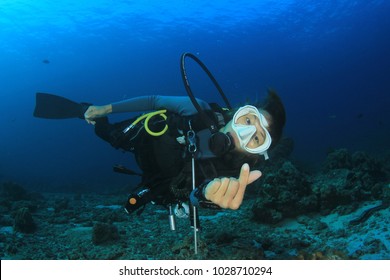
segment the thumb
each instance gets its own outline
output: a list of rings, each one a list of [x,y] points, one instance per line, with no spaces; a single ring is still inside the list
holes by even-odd
[[[240,174],[239,179],[240,186],[245,187],[249,184],[250,184],[259,178],[263,174],[258,170],[256,170],[250,171],[250,168],[248,164],[246,163],[242,165]]]
[[[258,170],[254,170],[252,171],[251,171],[249,175],[248,182],[247,184],[251,184],[252,183],[258,179],[262,176],[262,172]]]

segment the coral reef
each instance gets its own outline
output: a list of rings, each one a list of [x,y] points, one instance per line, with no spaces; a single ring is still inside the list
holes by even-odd
[[[389,175],[383,163],[363,152],[349,153],[345,148],[329,153],[320,172],[310,176],[300,170],[290,161],[279,162],[280,166],[273,166],[259,182],[257,186],[256,201],[252,209],[255,222],[275,224],[286,218],[292,218],[304,213],[316,212],[326,216],[336,210],[345,214],[354,211],[362,201],[383,200],[388,200],[387,184]]]
[[[386,158],[380,161],[360,152],[350,153],[346,150],[335,150],[330,153],[321,169],[314,173],[303,171],[300,165],[283,157],[289,154],[291,144],[287,140],[285,152],[278,152],[279,159],[262,165],[263,177],[253,186],[249,187],[243,204],[238,211],[199,209],[201,230],[199,231],[198,254],[194,254],[193,230],[188,219],[176,219],[177,231],[170,231],[166,208],[148,204],[140,216],[126,214],[122,204],[126,196],[121,193],[110,194],[76,193],[30,193],[17,183],[2,184],[0,200],[0,259],[70,259],[74,260],[99,259],[294,259],[390,259],[390,234],[388,228],[390,213],[390,169]]]
[[[254,215],[254,219],[259,222],[270,223],[276,223],[286,218],[294,217],[306,212],[316,211],[318,207],[318,201],[317,197],[312,190],[306,175],[298,170],[290,161],[285,161],[279,169],[271,173],[267,173],[258,187],[257,199],[252,209]]]

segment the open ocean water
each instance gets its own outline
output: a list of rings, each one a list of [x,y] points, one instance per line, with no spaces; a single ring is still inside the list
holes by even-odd
[[[286,0],[186,0],[145,1],[73,0],[0,0],[0,128],[0,182],[14,182],[26,189],[48,192],[110,192],[138,182],[133,178],[112,172],[112,166],[117,163],[136,169],[133,157],[114,149],[96,137],[91,126],[80,120],[65,120],[57,121],[32,118],[36,92],[48,92],[64,96],[76,101],[104,104],[136,96],[152,94],[186,96],[180,74],[179,61],[182,52],[192,52],[203,61],[214,75],[232,104],[237,105],[264,98],[268,87],[275,89],[284,102],[288,114],[284,135],[295,143],[290,159],[304,169],[314,172],[321,169],[332,151],[346,149],[348,153],[362,152],[385,163],[390,159],[390,120],[388,115],[390,103],[390,2],[382,0],[330,1]],[[189,63],[188,74],[192,82],[196,96],[209,102],[222,102],[216,90],[194,63]],[[347,258],[389,258],[389,237],[384,235],[380,239],[383,246],[373,253],[356,253],[356,248],[345,250]],[[104,258],[108,255],[54,255],[41,253],[31,258]],[[384,190],[389,188],[389,166],[381,164],[381,177],[374,180]],[[379,195],[370,194],[368,201],[384,200],[384,191]],[[6,258],[26,258],[9,249]],[[120,120],[134,115],[125,114],[113,117]],[[286,258],[291,255],[275,255],[271,253],[272,258]],[[117,258],[132,258],[125,254]],[[1,234],[10,231],[6,227]]]

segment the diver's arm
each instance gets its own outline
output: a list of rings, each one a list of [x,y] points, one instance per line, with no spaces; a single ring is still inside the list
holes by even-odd
[[[183,96],[169,96],[151,95],[149,96],[141,96],[118,102],[112,104],[112,113],[131,112],[149,111],[163,109],[167,109],[167,110],[178,114],[184,116],[192,115],[197,113],[196,109],[193,105],[189,97]],[[198,103],[200,104],[201,108],[205,110],[210,109],[209,105],[205,101],[197,99]]]
[[[141,96],[110,104],[101,106],[90,106],[87,110],[84,115],[85,120],[91,124],[95,124],[94,119],[105,116],[111,113],[138,112],[151,111],[161,109],[165,109],[183,116],[189,116],[197,113],[196,109],[191,102],[190,98],[182,96],[166,96],[152,95],[150,96]],[[205,110],[210,109],[209,104],[203,100],[197,99],[198,102],[201,108]]]

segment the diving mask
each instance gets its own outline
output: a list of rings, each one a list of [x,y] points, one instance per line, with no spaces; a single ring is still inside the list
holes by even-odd
[[[272,140],[267,128],[269,126],[268,122],[264,116],[259,111],[256,107],[249,105],[245,105],[247,106],[240,107],[234,115],[232,122],[232,127],[233,131],[237,134],[241,148],[252,154],[257,154],[264,155],[265,159],[268,159],[268,155],[267,151],[272,143]],[[257,129],[255,124],[258,120],[260,126],[264,132],[264,142],[261,143],[249,144],[253,139],[256,135]],[[255,119],[252,118],[253,121],[247,124],[242,124],[238,123],[238,119],[247,115],[249,116],[255,116]]]

